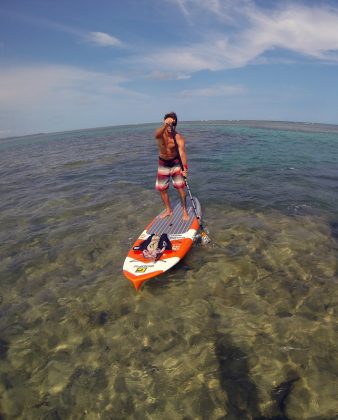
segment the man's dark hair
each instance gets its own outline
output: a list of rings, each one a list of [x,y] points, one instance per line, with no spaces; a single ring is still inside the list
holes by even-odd
[[[171,112],[166,114],[165,113],[164,120],[169,117],[170,117],[176,120],[175,121],[173,124],[175,127],[177,124],[177,116],[175,112]]]

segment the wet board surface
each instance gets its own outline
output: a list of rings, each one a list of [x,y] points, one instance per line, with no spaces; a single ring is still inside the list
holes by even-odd
[[[193,209],[190,198],[187,196],[187,211],[190,218],[186,221],[183,220],[181,203],[177,202],[173,207],[173,213],[171,217],[160,218],[161,214],[155,217],[152,222],[148,225],[135,242],[124,261],[123,270],[124,274],[133,284],[137,291],[145,281],[161,274],[168,270],[180,261],[184,257],[191,247],[195,236],[199,228],[199,224]],[[198,215],[201,216],[201,209],[198,199],[194,196],[194,201],[197,209]]]

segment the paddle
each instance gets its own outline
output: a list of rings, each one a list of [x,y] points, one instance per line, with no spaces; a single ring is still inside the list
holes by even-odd
[[[210,238],[205,231],[203,227],[201,218],[198,213],[197,210],[196,205],[191,192],[188,182],[186,177],[184,176],[185,185],[186,185],[188,192],[192,205],[195,215],[198,221],[201,232],[201,239],[203,244],[205,245],[211,242]],[[176,133],[175,128],[171,123],[170,126],[171,133],[173,137],[177,154],[181,168],[182,171],[184,171],[184,167],[181,158],[179,151],[179,149],[176,138]]]

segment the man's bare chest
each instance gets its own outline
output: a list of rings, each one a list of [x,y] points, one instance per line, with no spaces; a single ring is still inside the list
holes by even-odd
[[[160,144],[161,148],[165,149],[169,151],[170,150],[174,150],[175,148],[175,144],[173,139],[168,137],[164,137],[166,138],[162,138]]]

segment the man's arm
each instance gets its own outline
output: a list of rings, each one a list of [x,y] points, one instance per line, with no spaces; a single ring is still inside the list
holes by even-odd
[[[187,173],[188,169],[186,153],[185,148],[185,141],[183,137],[178,133],[176,133],[176,139],[178,147],[179,152],[184,169],[182,172],[183,174],[183,176],[187,177]]]
[[[164,120],[164,124],[159,128],[156,130],[155,134],[155,138],[160,139],[162,138],[165,131],[168,127],[171,124],[175,122],[175,119],[171,117],[169,117]]]
[[[160,139],[163,138],[163,135],[165,131],[167,126],[166,125],[165,123],[164,125],[157,129],[155,133],[155,137],[156,139]]]

